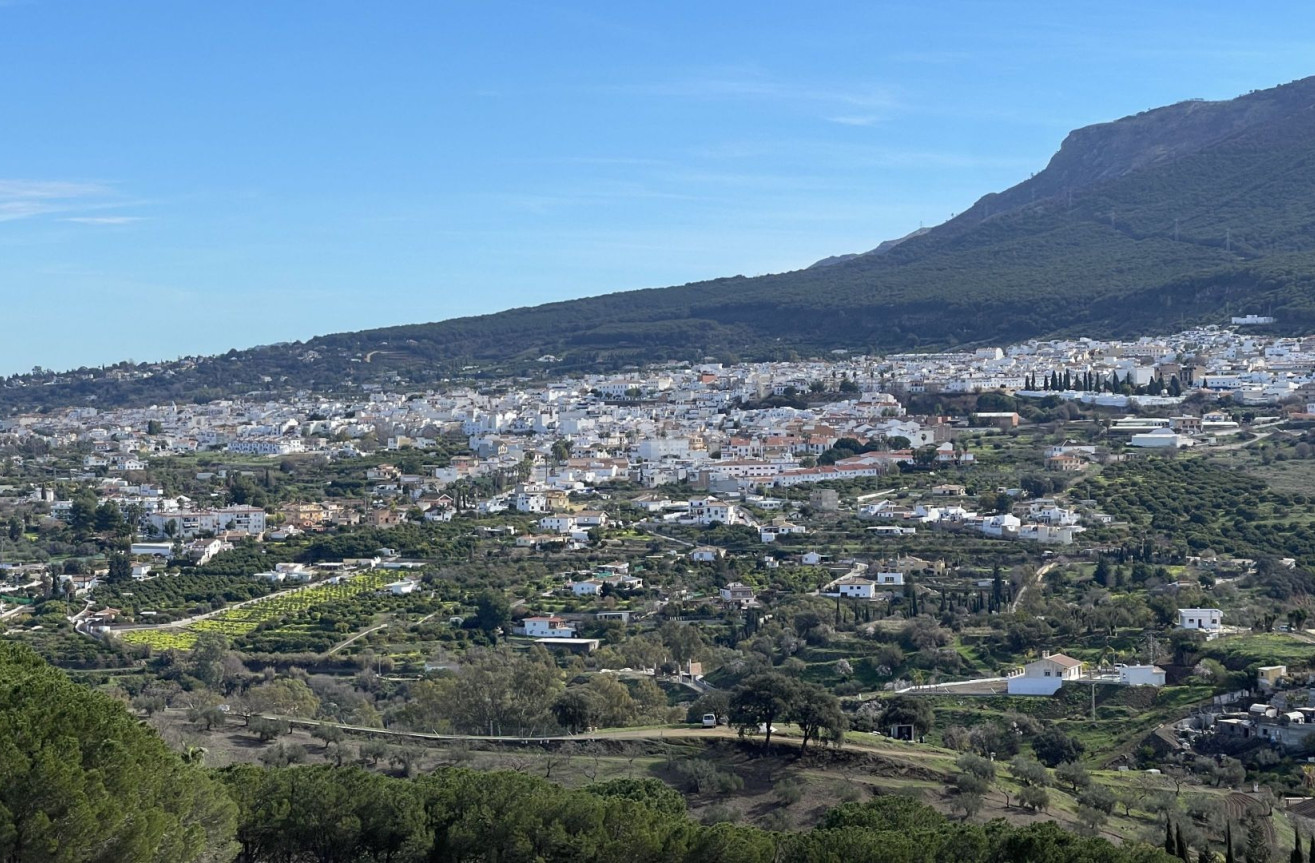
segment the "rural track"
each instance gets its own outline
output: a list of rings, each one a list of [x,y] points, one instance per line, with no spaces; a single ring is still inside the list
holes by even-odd
[[[1025,579],[1019,591],[1010,606],[1010,612],[1016,612],[1020,603],[1027,592],[1030,588],[1040,583],[1041,578],[1059,564],[1056,560],[1039,567],[1030,577]]]
[[[347,639],[332,647],[324,653],[324,656],[332,655],[361,638],[371,633],[388,627],[390,623],[383,623],[357,633]]]
[[[238,714],[247,720],[254,718],[287,721],[292,727],[311,728],[319,726],[335,727],[348,732],[380,737],[437,742],[490,742],[525,745],[532,744],[577,742],[605,742],[609,740],[631,740],[685,738],[734,739],[737,735],[729,729],[713,731],[700,727],[621,730],[614,733],[590,733],[578,735],[528,736],[514,735],[468,735],[407,731],[291,717],[265,713]]]

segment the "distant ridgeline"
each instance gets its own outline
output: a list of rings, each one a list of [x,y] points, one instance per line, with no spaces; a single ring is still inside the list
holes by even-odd
[[[1034,863],[1169,863],[1176,859],[1141,843],[1115,846],[1103,839],[1077,836],[1046,822],[1018,828],[999,821],[983,824],[952,822],[911,798],[894,796],[836,807],[814,830],[777,834],[727,823],[707,827],[689,819],[682,796],[654,779],[620,779],[572,791],[523,774],[444,769],[414,780],[394,779],[356,767],[315,766],[269,769],[247,765],[214,772],[184,764],[149,728],[134,721],[122,703],[74,683],[23,646],[0,641],[0,859],[17,863],[125,863],[210,861],[351,863],[355,861],[530,861],[658,863],[662,861],[736,861],[742,863],[842,860],[905,863],[913,861],[1030,861]]]
[[[1275,318],[1285,333],[1315,330],[1315,77],[1223,102],[1185,102],[1071,132],[1045,170],[1001,193],[986,196],[951,221],[863,254],[836,257],[804,270],[754,278],[734,277],[667,288],[625,292],[441,322],[324,336],[312,340],[160,365],[145,378],[139,368],[11,379],[0,393],[0,409],[85,403],[94,395],[100,405],[191,399],[382,381],[421,385],[475,369],[496,374],[614,368],[624,364],[679,359],[768,359],[841,350],[878,353],[1059,336],[1126,337],[1173,331],[1250,314]]]

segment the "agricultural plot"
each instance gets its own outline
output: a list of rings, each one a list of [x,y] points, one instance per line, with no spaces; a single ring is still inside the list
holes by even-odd
[[[234,641],[252,632],[262,625],[281,622],[302,614],[318,606],[354,597],[367,592],[378,590],[398,577],[395,572],[371,571],[334,583],[320,583],[292,592],[274,596],[231,609],[182,627],[130,630],[120,634],[119,638],[126,643],[147,645],[154,650],[190,649],[201,632],[219,632]]]

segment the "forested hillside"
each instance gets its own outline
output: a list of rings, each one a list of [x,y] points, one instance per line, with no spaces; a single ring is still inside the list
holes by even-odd
[[[325,336],[310,341],[148,367],[12,378],[0,392],[0,407],[77,403],[95,395],[102,403],[156,401],[392,379],[421,385],[474,367],[503,373],[533,370],[544,353],[561,359],[561,369],[612,368],[629,363],[681,358],[768,358],[841,349],[874,353],[1015,341],[1053,335],[1130,336],[1226,320],[1231,313],[1260,312],[1276,315],[1286,332],[1315,329],[1315,81],[1308,79],[1223,103],[1184,103],[1074,132],[1045,170],[1006,192],[988,196],[956,219],[875,254],[861,255],[825,266],[754,278],[733,277],[675,287],[613,294],[442,322]]]
[[[11,863],[124,863],[206,861],[349,863],[356,861],[682,861],[782,861],[861,860],[878,862],[1027,860],[1036,863],[1157,863],[1174,859],[1146,845],[1115,846],[1102,839],[1076,836],[1047,823],[1015,828],[1002,823],[952,823],[927,806],[907,798],[888,797],[838,806],[812,831],[779,834],[730,824],[703,826],[686,816],[684,798],[654,779],[622,779],[568,791],[545,780],[518,774],[446,769],[412,780],[391,778],[356,767],[231,768],[217,772],[186,765],[152,731],[133,720],[122,703],[74,684],[23,646],[0,642],[0,858]]]

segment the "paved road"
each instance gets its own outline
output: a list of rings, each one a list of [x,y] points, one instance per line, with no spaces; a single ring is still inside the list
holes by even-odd
[[[31,609],[31,605],[19,604],[14,604],[12,608],[7,608],[0,612],[0,620],[11,618]],[[39,586],[42,582],[38,579],[24,585],[16,586],[10,589],[0,593],[0,607],[5,604],[4,595],[8,593]]]
[[[1208,452],[1219,452],[1232,450],[1242,448],[1259,442],[1270,436],[1273,432],[1264,432],[1256,435],[1253,439],[1230,444],[1212,446],[1208,447]]]

